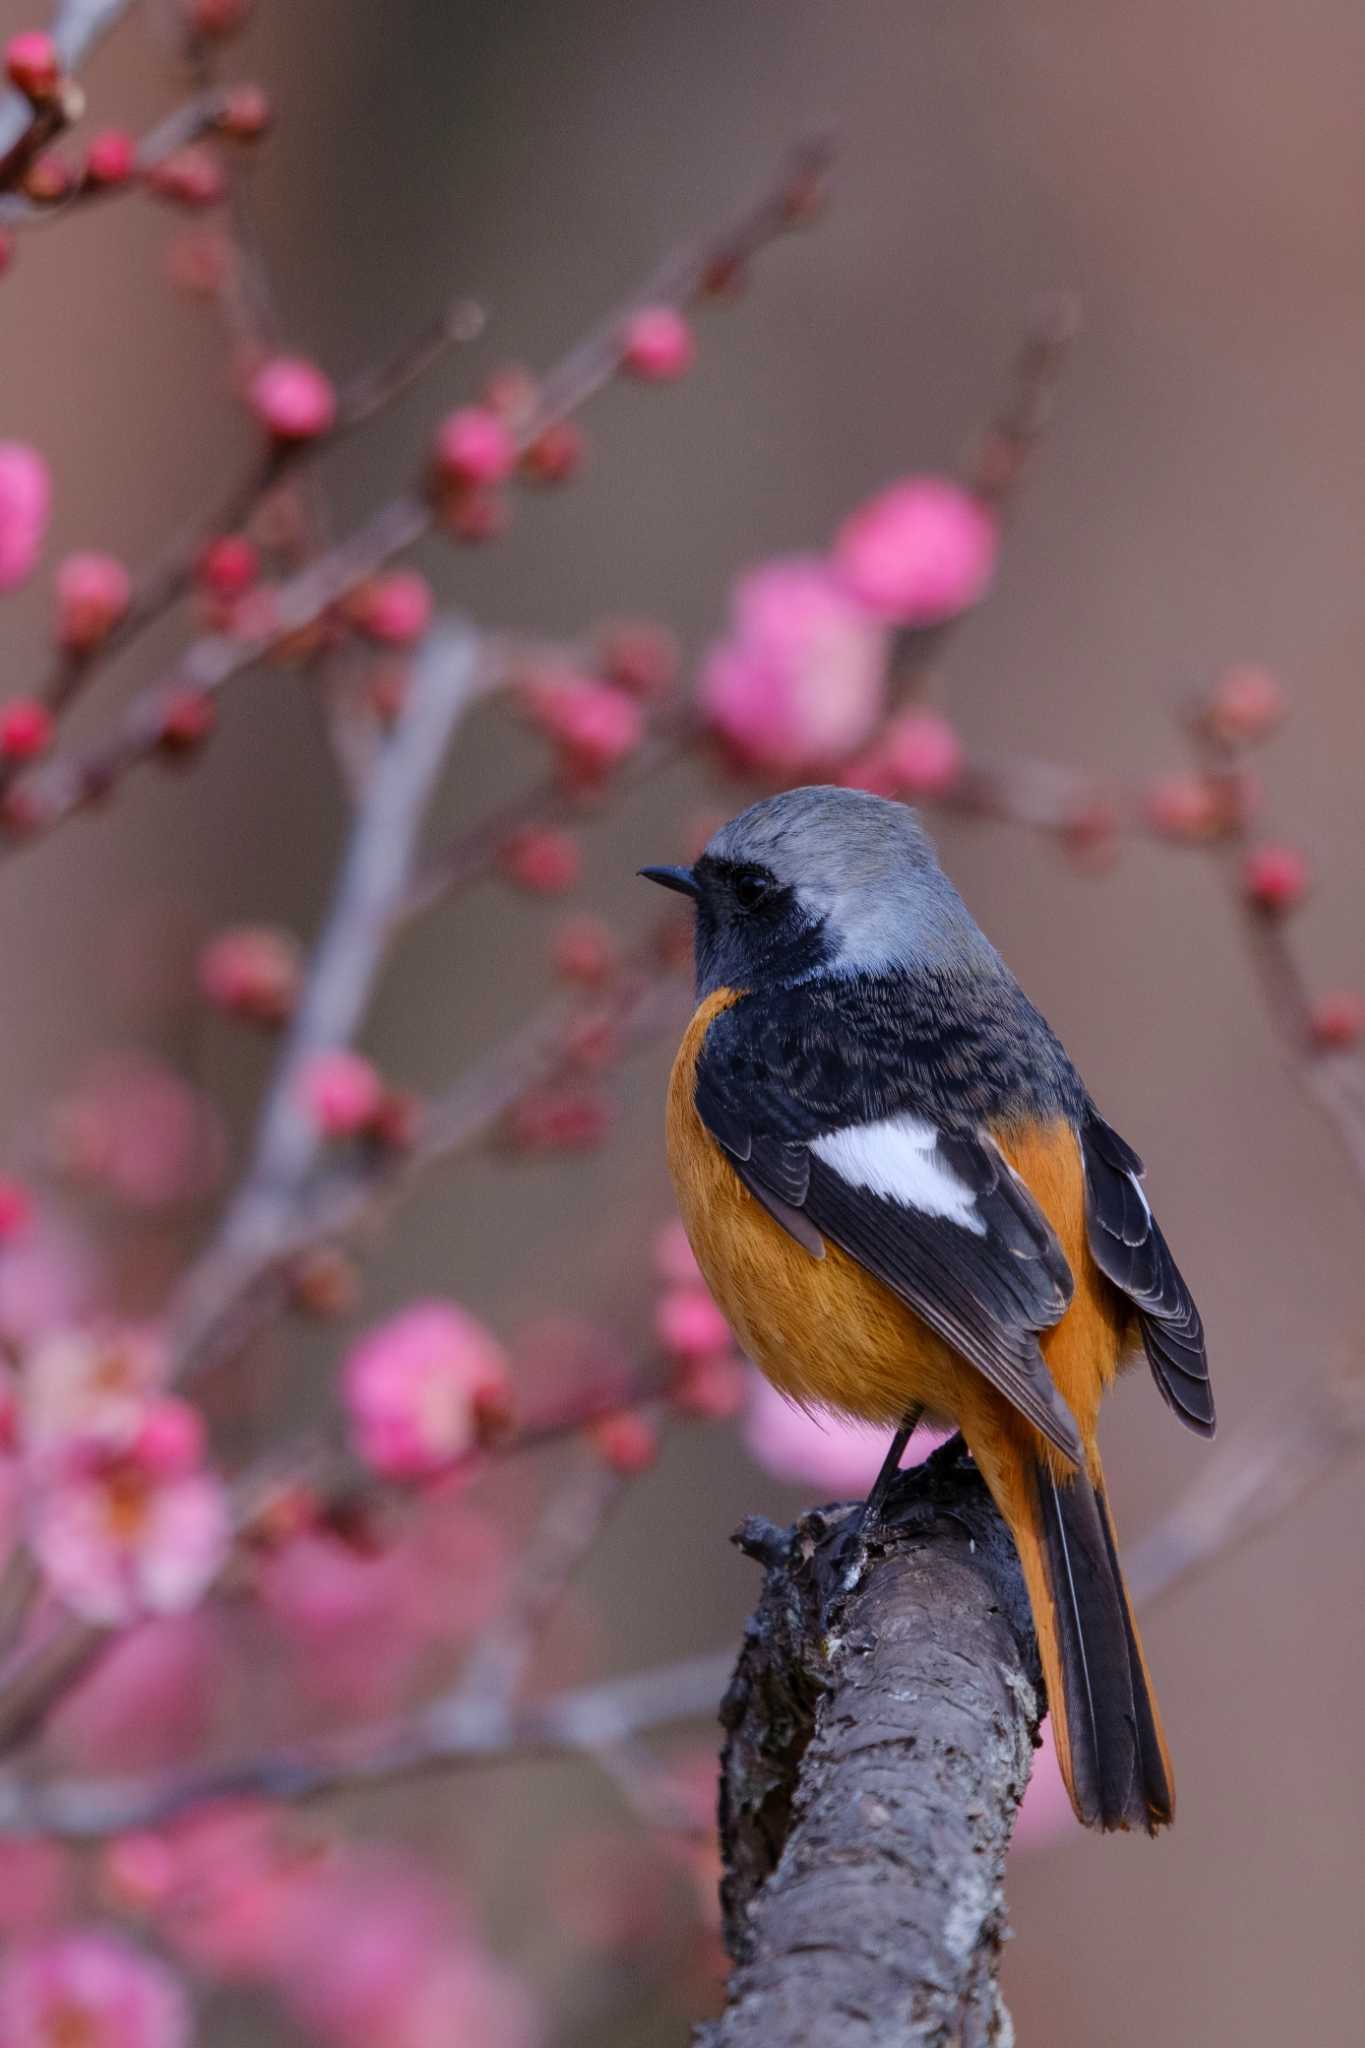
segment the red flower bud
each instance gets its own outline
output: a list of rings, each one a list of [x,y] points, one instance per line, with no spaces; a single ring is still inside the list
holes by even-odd
[[[85,179],[88,184],[103,188],[112,188],[125,184],[132,176],[136,166],[136,144],[132,135],[122,130],[108,130],[94,136],[87,151],[85,165]]]
[[[1348,1049],[1358,1043],[1365,1028],[1365,998],[1354,991],[1342,990],[1320,997],[1312,1006],[1310,1017],[1310,1030],[1315,1043],[1324,1050]]]
[[[679,378],[689,370],[695,358],[695,342],[688,324],[676,309],[668,306],[641,308],[627,320],[622,339],[622,363],[627,371],[644,381],[669,381]]]
[[[62,72],[60,59],[54,40],[42,30],[28,30],[15,35],[5,47],[6,71],[11,83],[34,104],[42,104],[52,99],[60,83]]]
[[[132,595],[132,583],[128,570],[117,558],[103,553],[84,552],[70,555],[57,568],[55,580],[58,609],[57,637],[61,646],[69,652],[84,655],[94,652],[127,613]]]
[[[526,827],[504,842],[498,853],[498,865],[507,878],[535,894],[555,895],[564,893],[576,884],[581,872],[581,853],[577,843],[568,833],[550,827]]]
[[[659,1452],[659,1433],[655,1424],[637,1409],[622,1409],[608,1412],[589,1424],[584,1433],[587,1440],[608,1467],[624,1476],[633,1477],[647,1470],[656,1462]]]
[[[556,485],[569,481],[582,465],[586,444],[583,432],[574,421],[566,419],[551,424],[529,445],[522,458],[523,472],[531,481],[546,485]]]
[[[253,377],[248,392],[249,402],[260,422],[280,442],[306,442],[329,432],[336,418],[336,396],[331,382],[321,370],[305,359],[278,357],[264,364]]]
[[[1310,880],[1307,859],[1298,849],[1284,843],[1266,843],[1247,854],[1244,870],[1244,886],[1248,897],[1255,907],[1271,915],[1283,914],[1296,907],[1306,895]]]
[[[201,551],[195,566],[196,580],[202,589],[215,598],[230,603],[241,597],[255,585],[260,569],[258,552],[249,539],[240,535],[226,535],[208,542]]]
[[[444,483],[455,486],[496,484],[509,476],[517,460],[516,444],[504,421],[489,408],[469,406],[452,413],[438,429],[433,453],[437,474]]]
[[[54,731],[54,722],[51,714],[39,700],[29,697],[17,697],[0,706],[0,759],[8,763],[24,763],[34,760],[46,751],[51,743]]]

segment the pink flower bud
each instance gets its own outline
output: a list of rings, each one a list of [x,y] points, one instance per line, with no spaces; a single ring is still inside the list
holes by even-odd
[[[198,1468],[203,1462],[207,1439],[204,1421],[198,1410],[179,1398],[165,1397],[151,1404],[143,1416],[132,1445],[131,1454],[136,1463],[149,1472],[163,1478],[179,1476]]]
[[[272,102],[264,88],[255,82],[244,81],[232,84],[226,89],[216,123],[219,133],[236,141],[256,141],[269,129],[274,117]]]
[[[36,564],[47,529],[51,502],[50,476],[46,462],[36,450],[22,443],[0,443],[0,592],[10,590],[27,579]]]
[[[252,542],[243,535],[226,535],[208,542],[201,551],[195,565],[195,580],[205,592],[222,601],[232,602],[246,594],[256,583],[260,569],[259,555]]]
[[[585,1087],[549,1087],[526,1094],[510,1113],[506,1123],[506,1140],[514,1150],[529,1152],[582,1152],[594,1149],[606,1138],[611,1122],[611,1105],[600,1095]]]
[[[993,576],[998,547],[997,522],[981,502],[950,480],[926,476],[907,479],[870,500],[850,516],[836,537],[834,564],[850,594],[877,616],[902,627],[922,628],[942,623],[966,610],[983,596]]]
[[[741,578],[732,598],[730,631],[708,654],[700,676],[699,703],[708,723],[742,767],[784,776],[816,773],[847,758],[868,739],[882,713],[885,678],[884,634],[846,594],[823,562],[795,557],[769,563]]]
[[[486,1416],[505,1410],[508,1391],[506,1355],[484,1325],[455,1302],[435,1300],[418,1304],[372,1329],[350,1353],[343,1373],[343,1395],[355,1450],[375,1472],[394,1479],[423,1479],[442,1474],[471,1452],[482,1439]]]
[[[215,701],[208,692],[185,686],[176,686],[167,692],[162,709],[158,744],[163,753],[173,757],[182,756],[195,750],[214,730],[217,718]]]
[[[127,568],[116,558],[104,553],[85,552],[69,555],[59,564],[55,577],[58,608],[57,636],[61,646],[69,652],[86,655],[95,650],[127,613],[132,597],[132,582]]]
[[[1322,1049],[1346,1050],[1358,1043],[1365,1028],[1365,999],[1355,991],[1344,990],[1331,993],[1320,998],[1313,1004],[1310,1017],[1310,1030],[1315,1043]]]
[[[50,746],[55,728],[52,715],[38,699],[19,696],[0,706],[0,761],[16,764],[26,763],[40,757]]]
[[[687,1362],[727,1353],[732,1347],[733,1341],[727,1320],[703,1286],[671,1286],[659,1298],[655,1312],[655,1334],[663,1351],[676,1362]]]
[[[963,764],[963,748],[956,732],[947,719],[932,710],[910,710],[893,719],[882,738],[881,752],[894,786],[908,796],[930,798],[944,795],[953,789],[960,777]]]
[[[1210,839],[1224,829],[1226,821],[1224,808],[1214,787],[1205,777],[1192,774],[1173,774],[1154,781],[1145,792],[1143,803],[1145,816],[1152,830],[1165,837],[1192,843]]]
[[[0,1174],[0,1248],[10,1244],[27,1230],[32,1219],[33,1208],[31,1196],[24,1184],[8,1175]]]
[[[186,18],[193,32],[206,38],[221,40],[232,37],[242,29],[250,13],[251,0],[185,0]]]
[[[582,466],[587,442],[582,430],[574,420],[565,419],[552,423],[529,444],[522,458],[522,472],[533,482],[549,486],[562,484],[572,479]]]
[[[586,1428],[584,1435],[602,1460],[610,1469],[626,1477],[635,1477],[647,1470],[657,1461],[660,1446],[658,1428],[650,1418],[637,1409],[620,1409],[603,1414]]]
[[[528,826],[505,840],[498,853],[498,864],[505,877],[533,893],[547,895],[563,894],[575,886],[581,874],[582,856],[577,842],[568,834],[555,828]]]
[[[1248,663],[1231,668],[1220,677],[1213,690],[1208,707],[1208,722],[1217,735],[1229,743],[1253,743],[1268,737],[1283,720],[1287,708],[1283,686],[1269,670]]]
[[[622,337],[622,363],[627,371],[642,380],[654,382],[675,380],[687,373],[695,359],[695,340],[687,322],[675,308],[662,305],[638,309],[626,322]]]
[[[189,144],[151,166],[146,176],[146,187],[157,196],[173,204],[192,209],[201,209],[219,204],[226,196],[227,182],[223,166],[211,149],[202,144]]]
[[[229,1014],[272,1026],[284,1021],[294,1009],[302,979],[302,953],[293,935],[274,927],[236,927],[219,934],[201,950],[198,965],[199,988],[210,1003]]]
[[[268,431],[280,442],[304,442],[328,433],[336,419],[336,397],[332,383],[316,365],[302,358],[276,358],[263,365],[251,380],[248,397],[253,411]]]
[[[326,1137],[339,1139],[355,1136],[373,1122],[384,1100],[383,1082],[371,1062],[355,1052],[340,1049],[314,1056],[304,1068],[299,1081],[300,1097],[303,1107]]]
[[[609,927],[598,917],[586,915],[566,919],[558,928],[553,941],[553,965],[560,979],[583,987],[598,988],[611,978],[619,964],[619,951]]]
[[[398,570],[372,580],[357,592],[350,608],[357,626],[372,639],[384,645],[399,647],[408,646],[421,639],[430,626],[434,607],[432,591],[425,578],[413,570]]]
[[[590,782],[604,776],[639,749],[644,736],[644,721],[638,701],[613,685],[569,675],[532,692],[531,707],[533,719],[556,744],[567,773]]]
[[[677,641],[667,629],[648,621],[622,620],[604,626],[596,636],[596,655],[604,675],[618,686],[645,700],[665,696],[679,677],[680,653]]]
[[[675,1372],[669,1387],[670,1400],[677,1412],[701,1421],[729,1421],[743,1409],[746,1395],[746,1383],[742,1363],[733,1353],[712,1354],[682,1361]]]
[[[1297,848],[1281,843],[1266,843],[1247,854],[1244,869],[1244,885],[1247,896],[1256,907],[1270,915],[1284,914],[1301,903],[1307,892],[1310,878],[1307,860]]]
[[[136,167],[137,152],[135,139],[127,131],[112,129],[97,134],[90,142],[85,159],[85,176],[87,184],[110,189],[123,185],[131,178]]]
[[[503,419],[486,407],[469,406],[457,410],[443,422],[436,435],[434,457],[437,474],[444,483],[455,486],[494,485],[508,477],[517,463],[516,443]]]
[[[38,30],[28,30],[14,36],[5,47],[5,67],[10,82],[36,105],[52,100],[61,80],[62,66],[56,46],[50,35]]]

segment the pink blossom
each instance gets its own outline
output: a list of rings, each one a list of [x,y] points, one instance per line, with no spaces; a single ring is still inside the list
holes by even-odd
[[[195,577],[202,589],[215,598],[229,603],[245,595],[257,581],[260,571],[259,553],[246,536],[230,534],[211,539],[202,549],[195,565]]]
[[[59,564],[55,579],[58,611],[57,636],[62,647],[72,653],[86,654],[94,650],[127,613],[132,595],[132,579],[123,563],[111,555],[93,552],[72,553]]]
[[[498,850],[498,866],[507,877],[532,893],[550,895],[564,894],[576,884],[581,874],[582,857],[578,842],[567,832],[549,826],[528,826],[510,836]]]
[[[726,1319],[705,1288],[699,1285],[670,1286],[660,1295],[655,1312],[655,1331],[662,1350],[675,1361],[688,1362],[723,1355],[731,1349],[733,1340]]]
[[[1365,1029],[1365,999],[1354,990],[1338,990],[1317,999],[1311,1007],[1310,1027],[1315,1043],[1322,1048],[1340,1050],[1356,1045]]]
[[[676,309],[667,305],[642,307],[627,319],[622,338],[622,361],[627,371],[644,381],[669,381],[679,378],[689,370],[695,359],[696,343],[688,323]]]
[[[74,1222],[45,1203],[38,1209],[26,1231],[6,1243],[0,1261],[0,1334],[11,1343],[28,1349],[42,1335],[58,1326],[74,1324],[90,1314],[99,1287],[100,1264],[92,1239]]]
[[[848,518],[835,541],[834,563],[850,594],[877,616],[902,627],[926,627],[944,622],[980,601],[994,573],[998,544],[997,522],[981,501],[950,480],[922,475],[906,479],[871,499]]]
[[[371,1061],[349,1050],[339,1049],[317,1055],[306,1064],[299,1078],[299,1094],[302,1107],[326,1136],[337,1139],[355,1136],[373,1122],[383,1103],[383,1084]]]
[[[600,918],[589,914],[566,919],[555,932],[553,944],[553,962],[556,973],[561,979],[585,988],[598,988],[611,979],[619,963],[619,949],[610,927]],[[3,1215],[3,1201],[0,1197],[0,1215]],[[0,1221],[0,1238],[4,1224]]]
[[[52,37],[42,30],[24,30],[11,38],[5,47],[5,69],[10,82],[37,105],[52,98],[60,81],[62,70],[60,54]]]
[[[56,1842],[33,1839],[14,1839],[0,1842],[0,1933],[10,1936],[36,1933],[58,1922],[69,1908],[73,1877],[61,1847]]]
[[[40,1338],[24,1359],[22,1381],[22,1434],[29,1460],[44,1461],[76,1440],[96,1442],[109,1449],[127,1449],[133,1442],[151,1402],[159,1393],[165,1366],[164,1348],[153,1332],[135,1326],[108,1324],[49,1332]]]
[[[98,1928],[71,1931],[13,1951],[0,1967],[0,2040],[11,2048],[187,2048],[190,2038],[190,2012],[184,1989],[166,1967],[119,1936]]]
[[[845,758],[866,741],[881,716],[884,696],[885,640],[881,631],[840,587],[826,564],[808,557],[775,561],[745,575],[734,591],[728,635],[707,656],[700,678],[699,701],[708,722],[744,766],[782,775],[805,773]]]
[[[32,1199],[24,1184],[11,1176],[0,1173],[0,1246],[8,1245],[27,1231],[32,1220],[33,1208]]]
[[[1250,664],[1241,664],[1226,671],[1216,682],[1209,705],[1209,723],[1220,737],[1228,741],[1250,743],[1264,739],[1283,721],[1287,707],[1283,687],[1273,673],[1264,668]]]
[[[586,1427],[585,1436],[604,1464],[612,1470],[626,1477],[637,1476],[651,1467],[659,1456],[660,1438],[658,1425],[650,1415],[637,1407],[608,1410]]]
[[[283,357],[270,360],[257,371],[250,384],[248,396],[251,407],[260,421],[278,441],[301,442],[314,439],[330,430],[336,419],[336,393],[330,380],[316,365],[304,359]]]
[[[163,1478],[140,1467],[131,1457],[72,1457],[39,1476],[29,1505],[29,1535],[34,1554],[52,1591],[82,1618],[102,1625],[125,1626],[143,1615],[176,1613],[196,1605],[226,1560],[231,1538],[231,1514],[226,1490],[217,1478],[204,1471]]]
[[[49,1140],[55,1166],[79,1180],[101,1184],[120,1200],[135,1208],[151,1210],[204,1196],[217,1185],[227,1161],[227,1134],[220,1114],[209,1097],[161,1061],[135,1051],[98,1055],[52,1108]]]
[[[754,1460],[777,1478],[805,1489],[818,1488],[828,1496],[851,1498],[865,1496],[879,1470],[888,1448],[889,1433],[825,1415],[814,1416],[789,1403],[757,1371],[751,1374],[749,1400],[742,1428],[745,1444]],[[907,1454],[907,1465],[920,1463],[944,1438],[943,1433],[922,1426],[914,1435]]]
[[[92,138],[86,153],[85,175],[89,183],[107,188],[124,184],[133,175],[137,162],[137,145],[134,137],[127,130],[109,129],[98,133]]]
[[[222,1699],[227,1665],[220,1619],[208,1606],[191,1612],[155,1618],[122,1631],[89,1673],[58,1705],[48,1729],[54,1752],[67,1762],[88,1770],[154,1770],[201,1755]]]
[[[377,1471],[394,1478],[427,1478],[448,1469],[478,1444],[481,1408],[505,1395],[508,1368],[504,1351],[484,1325],[454,1302],[434,1300],[420,1303],[374,1328],[350,1353],[344,1369],[343,1393],[355,1449]]]

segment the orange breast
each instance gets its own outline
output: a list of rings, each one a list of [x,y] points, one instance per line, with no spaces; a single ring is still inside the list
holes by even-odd
[[[697,1115],[694,1102],[696,1063],[711,1020],[738,999],[734,991],[719,991],[699,1006],[684,1037],[670,1079],[667,1119],[668,1155],[684,1225],[704,1275],[743,1347],[781,1392],[805,1406],[826,1408],[893,1429],[916,1403],[957,1423],[994,1393],[918,1316],[835,1245],[819,1260],[795,1243],[746,1188]],[[1085,1242],[1082,1172],[1078,1146],[1068,1125],[998,1132],[1002,1147],[1053,1223],[1076,1278],[1076,1300],[1060,1324],[1042,1337],[1044,1354],[1088,1441],[1092,1438],[1100,1393],[1117,1365],[1125,1316],[1114,1291],[1094,1266]]]

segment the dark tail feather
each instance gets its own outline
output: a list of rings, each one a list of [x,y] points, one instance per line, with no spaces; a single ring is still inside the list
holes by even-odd
[[[1055,1620],[1056,1669],[1047,1670],[1054,1714],[1065,1745],[1063,1767],[1078,1815],[1086,1824],[1109,1830],[1138,1826],[1154,1832],[1173,1818],[1173,1779],[1145,1661],[1119,1565],[1112,1525],[1104,1495],[1084,1473],[1060,1481],[1042,1460],[1035,1468],[1045,1561]],[[1059,1676],[1063,1690],[1062,1713],[1058,1717],[1055,1691]]]

